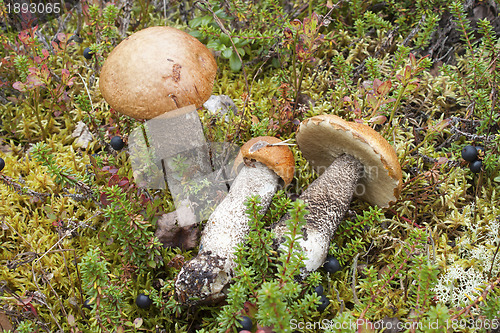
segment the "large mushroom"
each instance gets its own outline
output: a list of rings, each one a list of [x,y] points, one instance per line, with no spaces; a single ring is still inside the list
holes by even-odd
[[[110,53],[101,70],[99,85],[102,95],[112,108],[121,113],[137,119],[151,119],[167,112],[191,105],[199,107],[211,96],[217,69],[216,62],[212,54],[204,45],[191,35],[175,28],[163,26],[157,26],[144,29],[137,32],[125,39]]]
[[[99,84],[101,93],[110,106],[116,111],[134,118],[148,120],[129,135],[129,147],[130,159],[136,181],[140,187],[166,189],[165,177],[177,207],[187,196],[172,169],[173,159],[178,158],[185,159],[184,163],[192,179],[204,177],[213,171],[208,145],[203,132],[203,128],[196,109],[202,106],[211,95],[217,71],[217,64],[210,50],[191,35],[175,28],[163,26],[155,26],[138,31],[119,43],[108,56],[101,70]],[[181,218],[186,215],[178,213],[176,217]]]
[[[381,207],[386,207],[392,202],[396,201],[400,193],[402,185],[402,174],[399,162],[394,149],[380,134],[368,126],[353,122],[348,122],[334,115],[319,115],[305,120],[300,125],[296,138],[299,148],[304,156],[320,175],[299,197],[308,204],[309,213],[305,216],[307,224],[303,230],[303,238],[299,241],[306,256],[305,267],[301,274],[302,278],[323,264],[328,253],[330,241],[349,206],[353,195],[361,198],[374,205]],[[273,228],[277,248],[284,240],[284,235],[287,230],[285,222],[289,217],[287,213]]]
[[[243,166],[236,177],[227,196],[216,208],[207,221],[201,237],[198,255],[183,266],[175,282],[176,293],[182,302],[193,304],[197,302],[217,301],[225,296],[224,291],[234,274],[233,270],[235,267],[234,256],[235,246],[243,242],[249,231],[249,219],[245,212],[246,210],[245,202],[250,196],[258,195],[261,200],[262,210],[266,210],[279,185],[279,177],[283,179],[285,185],[292,181],[294,174],[294,157],[288,146],[281,144],[282,140],[272,137],[258,137],[250,140],[241,147],[239,157],[244,160]]]

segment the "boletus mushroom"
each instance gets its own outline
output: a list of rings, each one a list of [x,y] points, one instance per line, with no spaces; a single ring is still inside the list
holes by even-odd
[[[199,302],[217,301],[225,296],[224,290],[233,277],[235,265],[235,246],[243,242],[249,231],[249,219],[246,213],[245,203],[248,198],[255,195],[260,196],[262,210],[266,210],[279,186],[279,178],[283,179],[285,185],[292,181],[294,174],[294,157],[288,146],[279,143],[283,142],[277,138],[265,136],[251,139],[241,147],[238,159],[243,159],[243,166],[234,180],[228,194],[212,213],[206,223],[201,236],[198,255],[183,266],[176,280],[175,285],[177,296],[183,302],[193,304]]]
[[[381,135],[370,127],[359,123],[345,121],[334,115],[319,115],[305,120],[301,123],[296,136],[296,141],[303,155],[318,172],[320,176],[298,197],[308,204],[309,213],[305,216],[307,224],[303,230],[303,238],[299,241],[306,256],[305,267],[301,274],[301,278],[323,265],[328,252],[330,241],[349,206],[353,195],[361,198],[374,205],[381,207],[387,207],[392,202],[396,201],[400,193],[402,185],[402,173],[398,159],[394,149]],[[285,222],[289,217],[287,213],[273,228],[277,248],[284,240],[284,235],[287,230]]]
[[[137,119],[152,119],[167,112],[192,105],[200,108],[211,95],[217,69],[216,62],[212,54],[204,45],[191,35],[175,28],[163,26],[157,26],[141,30],[131,35],[116,46],[107,58],[101,70],[99,85],[102,95],[112,108],[121,113]]]

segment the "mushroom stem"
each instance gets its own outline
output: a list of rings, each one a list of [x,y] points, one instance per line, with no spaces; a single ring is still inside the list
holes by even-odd
[[[302,277],[315,270],[323,264],[328,253],[330,241],[349,206],[353,195],[360,179],[363,174],[363,165],[357,159],[352,156],[347,154],[343,154],[336,159],[325,171],[325,172],[309,185],[309,187],[298,197],[308,205],[307,208],[309,212],[305,217],[306,221],[306,225],[303,230],[303,238],[299,242],[306,256],[305,265],[305,271],[302,272]],[[285,221],[290,218],[289,214],[285,214],[273,228],[275,234],[276,248],[284,241],[284,235],[287,231]]]
[[[249,219],[246,213],[245,201],[251,196],[258,195],[261,199],[262,210],[266,211],[279,184],[279,176],[273,171],[260,162],[250,162],[251,166],[245,164],[234,181],[228,194],[216,208],[207,221],[201,237],[199,254],[184,265],[179,274],[175,283],[176,292],[182,302],[193,303],[201,301],[215,301],[225,296],[223,291],[233,276],[233,270],[236,265],[234,261],[235,256],[234,252],[235,248],[239,243],[243,242],[249,231]]]

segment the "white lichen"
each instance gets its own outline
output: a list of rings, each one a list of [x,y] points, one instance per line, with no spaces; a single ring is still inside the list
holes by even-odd
[[[453,265],[448,267],[447,271],[439,279],[433,290],[436,294],[438,301],[454,307],[462,307],[470,303],[470,301],[478,296],[485,285],[486,281],[482,273],[473,268],[464,269],[460,264],[456,263]]]
[[[445,223],[452,224],[456,221],[461,223],[465,227],[462,235],[456,240],[457,256],[449,256],[446,261],[446,269],[440,276],[437,283],[433,289],[439,301],[453,307],[461,307],[465,306],[480,295],[482,290],[488,283],[489,276],[496,276],[500,271],[500,255],[495,255],[496,249],[500,241],[500,218],[486,219],[479,221],[473,217],[477,209],[473,204],[463,207],[460,211],[456,210],[451,213]]]

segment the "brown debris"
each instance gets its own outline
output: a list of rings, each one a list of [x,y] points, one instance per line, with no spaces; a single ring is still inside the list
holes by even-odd
[[[160,240],[165,247],[177,247],[183,250],[188,250],[197,246],[200,233],[196,217],[190,205],[183,202],[175,211],[162,215],[157,223],[157,229],[155,233],[156,237]]]

